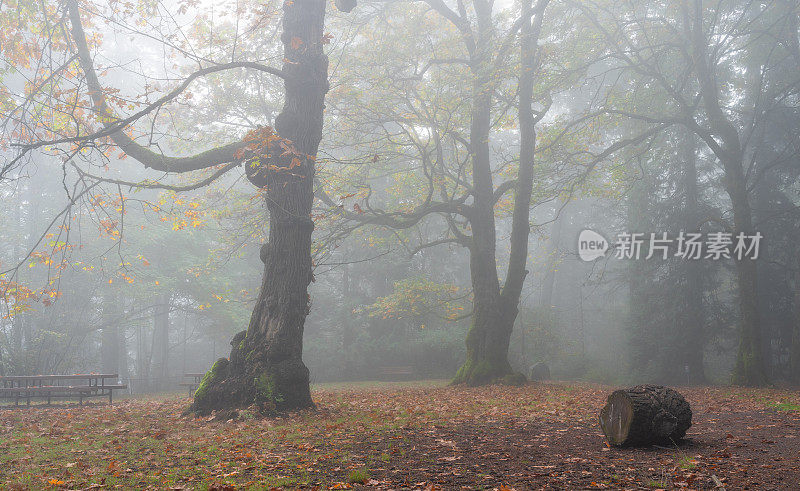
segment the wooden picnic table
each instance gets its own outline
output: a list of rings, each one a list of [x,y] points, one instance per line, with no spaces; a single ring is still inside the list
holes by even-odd
[[[96,396],[108,396],[109,404],[113,404],[113,390],[126,389],[128,385],[118,383],[119,374],[102,374],[91,373],[85,374],[57,375],[53,374],[47,375],[26,375],[0,376],[0,399],[15,399],[15,406],[19,406],[19,399],[24,398],[29,407],[31,398],[38,397],[46,397],[49,406],[53,397],[68,397],[78,395],[80,405],[84,398]],[[109,379],[114,381],[109,383]]]

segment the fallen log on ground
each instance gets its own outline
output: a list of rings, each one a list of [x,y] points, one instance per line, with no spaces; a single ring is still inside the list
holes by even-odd
[[[651,385],[639,385],[632,387],[614,391],[608,398],[605,406],[599,414],[600,426],[610,444],[616,446],[638,446],[675,443],[682,439],[691,424],[692,412],[689,404],[677,391],[663,386]]]

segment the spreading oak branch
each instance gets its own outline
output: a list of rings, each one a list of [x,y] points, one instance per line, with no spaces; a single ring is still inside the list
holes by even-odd
[[[50,146],[65,143],[78,143],[108,137],[127,155],[142,163],[145,167],[166,172],[182,173],[202,169],[233,162],[243,162],[247,157],[246,152],[241,152],[248,144],[243,141],[230,143],[191,156],[181,157],[167,156],[152,150],[138,143],[123,131],[142,117],[152,112],[180,95],[197,78],[226,70],[237,68],[247,68],[262,71],[285,79],[283,71],[254,62],[241,61],[209,66],[193,72],[178,86],[154,102],[126,118],[120,119],[113,114],[106,101],[103,88],[97,76],[80,17],[80,11],[77,1],[69,0],[66,5],[71,25],[71,35],[86,81],[94,109],[104,123],[102,130],[86,135],[48,141],[41,141],[23,146],[23,153],[44,146]]]

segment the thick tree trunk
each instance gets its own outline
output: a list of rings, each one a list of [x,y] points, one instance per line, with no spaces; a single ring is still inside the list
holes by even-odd
[[[757,301],[760,315],[762,352],[765,362],[765,368],[770,379],[785,379],[789,371],[789,360],[783,360],[782,354],[790,349],[792,340],[792,326],[789,324],[793,314],[792,307],[794,298],[791,292],[791,256],[783,256],[784,244],[796,242],[791,237],[795,229],[787,223],[780,220],[780,216],[791,216],[793,209],[784,207],[780,201],[779,180],[775,174],[765,167],[765,157],[757,157],[755,172],[761,175],[752,189],[754,222],[759,224],[759,231],[770,240],[761,244],[757,267],[759,291]]]
[[[630,368],[632,373],[640,374],[655,361],[652,354],[657,344],[656,338],[650,329],[647,292],[652,290],[653,276],[647,273],[647,261],[631,260],[625,265],[627,281],[628,316],[626,341],[630,350]],[[630,233],[642,232],[646,222],[645,216],[648,206],[648,180],[643,178],[634,182],[629,191],[626,202],[626,230]]]
[[[496,261],[496,230],[489,142],[489,135],[491,127],[491,64],[487,48],[490,44],[491,28],[480,20],[484,18],[479,15],[479,32],[476,52],[473,56],[472,68],[474,79],[472,89],[473,106],[471,117],[470,135],[474,196],[474,215],[470,222],[473,234],[469,245],[470,257],[470,270],[474,299],[472,324],[466,337],[467,358],[454,377],[452,384],[480,385],[493,382],[512,372],[508,357],[508,347],[514,320],[509,324],[504,317],[500,299],[500,286]],[[485,15],[484,8],[477,13]],[[484,2],[477,3],[485,8]]]
[[[467,359],[453,379],[452,384],[479,385],[499,381],[513,373],[508,357],[508,349],[514,322],[517,312],[517,305],[513,304],[513,310],[508,309],[502,300],[495,255],[496,238],[491,179],[488,161],[488,105],[488,101],[482,101],[472,119],[481,118],[477,125],[473,123],[472,141],[482,141],[487,142],[485,165],[479,163],[483,157],[482,152],[473,156],[477,168],[474,170],[476,194],[475,203],[476,215],[471,221],[473,234],[470,246],[470,271],[474,297],[473,306],[473,320],[466,339]],[[485,131],[485,136],[477,138],[476,134]]]
[[[687,401],[676,391],[667,387],[651,385],[641,385],[615,391],[607,398],[607,403],[599,414],[600,427],[611,445],[619,446],[635,446],[657,444],[673,444],[681,440],[691,425],[692,411]]]
[[[307,287],[312,280],[311,239],[314,224],[310,216],[313,199],[313,182],[316,155],[322,134],[324,99],[328,89],[327,73],[328,61],[323,51],[323,32],[326,0],[296,0],[284,3],[282,42],[284,46],[285,104],[276,121],[277,134],[285,141],[271,144],[266,163],[247,175],[254,184],[266,187],[266,201],[270,214],[269,241],[261,250],[265,265],[262,285],[248,329],[234,337],[230,359],[219,359],[199,387],[190,410],[198,413],[257,404],[264,410],[313,407],[309,386],[309,372],[302,360],[303,327],[310,305]]]
[[[689,368],[689,383],[703,384],[707,381],[704,371],[704,360],[705,335],[704,328],[706,324],[703,301],[703,290],[702,273],[700,269],[687,260],[682,266],[686,283],[684,294],[686,313],[682,349],[680,350],[684,357],[683,364]],[[684,163],[685,213],[684,226],[686,232],[693,233],[699,232],[698,207],[698,191],[696,162],[697,148],[694,135],[688,131],[687,140],[685,144]]]
[[[754,386],[764,385],[767,381],[762,351],[761,332],[758,304],[757,273],[757,261],[747,258],[736,260],[737,281],[741,320],[741,338],[733,378],[735,384]],[[736,234],[743,232],[747,235],[753,235],[752,218],[741,161],[726,165],[727,188],[733,205],[734,229]]]
[[[484,2],[476,2],[479,33],[477,54],[472,65],[475,76],[472,95],[474,100],[470,136],[472,151],[475,217],[471,220],[473,234],[470,246],[470,267],[474,298],[473,322],[466,338],[467,358],[453,380],[454,384],[477,385],[494,382],[517,384],[526,382],[525,375],[514,372],[508,360],[508,350],[524,281],[527,274],[526,265],[530,227],[529,220],[536,136],[534,119],[531,107],[536,60],[536,45],[541,27],[542,15],[548,0],[540,0],[537,5],[538,15],[532,20],[533,13],[530,0],[522,13],[525,20],[521,30],[521,57],[519,117],[520,123],[520,161],[515,190],[515,203],[512,219],[511,246],[508,271],[504,285],[501,291],[497,270],[496,255],[496,226],[494,212],[494,197],[489,148],[491,110],[490,65],[486,51],[491,45],[491,5]]]
[[[687,1],[682,4],[686,33],[690,40],[692,56],[703,102],[712,131],[722,145],[706,140],[722,164],[724,173],[723,183],[732,203],[735,237],[738,233],[753,234],[752,215],[747,188],[747,181],[744,171],[744,152],[739,134],[736,128],[726,116],[720,105],[720,97],[713,65],[707,52],[709,45],[703,29],[703,6],[701,0],[693,0],[693,7],[691,15]],[[757,265],[755,260],[744,258],[736,262],[737,280],[740,310],[741,338],[733,379],[734,383],[745,385],[763,385],[767,380],[761,348],[761,329],[757,299]]]
[[[501,303],[499,294],[492,296],[485,295],[479,298],[476,293],[474,303],[473,320],[466,339],[467,353],[467,358],[454,377],[452,383],[474,386],[496,382],[500,382],[512,384],[524,383],[525,377],[514,373],[508,359],[508,350],[516,312],[512,316],[508,313],[504,313],[500,307]]]

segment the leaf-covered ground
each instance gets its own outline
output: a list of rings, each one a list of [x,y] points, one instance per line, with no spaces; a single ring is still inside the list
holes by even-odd
[[[306,411],[279,418],[259,419],[244,410],[237,420],[224,422],[180,417],[188,400],[171,397],[126,400],[112,405],[0,410],[0,488],[107,488],[206,489],[334,488],[505,489],[657,488],[800,489],[800,391],[711,388],[680,389],[691,404],[695,415],[688,442],[676,448],[615,449],[606,447],[595,418],[611,387],[553,382],[522,387],[453,388],[436,385],[324,386],[313,391],[318,411]]]

